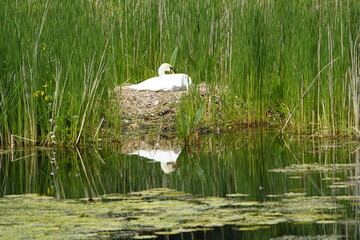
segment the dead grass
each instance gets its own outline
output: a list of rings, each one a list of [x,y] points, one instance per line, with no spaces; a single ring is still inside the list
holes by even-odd
[[[188,94],[188,91],[170,92],[166,92],[158,91],[160,92],[148,91],[136,91],[131,89],[123,88],[123,86],[118,86],[113,91],[114,97],[119,104],[120,111],[123,121],[123,131],[128,132],[134,131],[157,132],[165,132],[170,133],[175,131],[175,118],[182,96]],[[200,93],[203,97],[207,92],[205,83],[198,85]]]

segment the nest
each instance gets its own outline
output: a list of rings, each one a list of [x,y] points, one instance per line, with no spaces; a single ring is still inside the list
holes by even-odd
[[[123,131],[139,130],[152,131],[173,132],[175,128],[175,117],[178,110],[178,107],[182,97],[188,94],[188,91],[170,92],[165,92],[161,91],[157,92],[151,91],[138,91],[119,86],[114,89],[113,92],[119,103],[123,120]],[[206,85],[203,83],[198,86],[201,95],[206,94]]]

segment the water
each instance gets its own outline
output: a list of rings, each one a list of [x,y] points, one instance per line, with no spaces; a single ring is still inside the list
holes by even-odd
[[[360,238],[358,218],[359,210],[360,157],[359,142],[327,140],[303,136],[291,136],[281,137],[272,131],[248,131],[204,137],[187,149],[181,148],[181,144],[175,140],[167,140],[156,138],[125,141],[121,144],[106,144],[78,149],[56,149],[34,148],[0,152],[0,195],[35,193],[52,196],[59,199],[92,198],[112,193],[126,193],[155,188],[168,188],[186,192],[198,196],[212,196],[225,197],[229,194],[245,194],[244,201],[257,201],[261,202],[276,201],[293,196],[332,196],[335,202],[341,206],[337,212],[340,216],[335,223],[302,224],[291,222],[279,223],[268,228],[251,231],[238,231],[239,227],[233,225],[216,228],[212,231],[199,231],[174,235],[159,236],[159,239],[329,239],[339,239],[345,237],[352,239]]]

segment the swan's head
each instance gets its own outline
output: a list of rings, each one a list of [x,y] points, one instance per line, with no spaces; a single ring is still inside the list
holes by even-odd
[[[165,174],[169,174],[175,170],[176,168],[176,162],[161,162],[161,168]]]
[[[175,73],[174,70],[173,66],[167,63],[164,63],[159,67],[158,72],[159,76],[164,76],[165,74],[165,72],[170,72],[174,74]]]

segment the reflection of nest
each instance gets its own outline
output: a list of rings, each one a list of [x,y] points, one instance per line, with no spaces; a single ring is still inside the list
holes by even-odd
[[[137,138],[127,138],[123,139],[122,143],[121,152],[124,153],[129,153],[140,150],[144,150],[151,149],[155,150],[157,149],[166,150],[170,150],[180,152],[181,149],[178,141],[172,141],[168,139],[166,139],[155,137],[151,138],[150,136],[146,136],[141,139]]]
[[[175,117],[182,95],[189,93],[184,91],[174,92],[165,92],[143,91],[136,91],[118,86],[113,91],[116,97],[119,99],[122,116],[124,120],[124,130],[148,130],[151,128],[157,131],[170,131],[174,130],[175,122]],[[206,95],[206,86],[204,83],[199,85],[199,90],[201,95]]]

